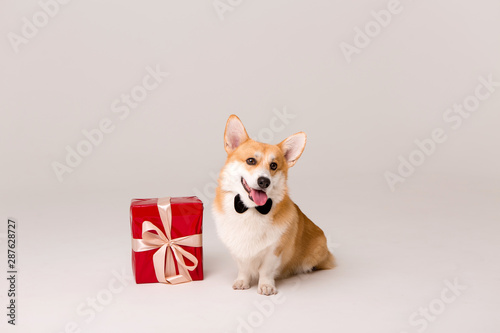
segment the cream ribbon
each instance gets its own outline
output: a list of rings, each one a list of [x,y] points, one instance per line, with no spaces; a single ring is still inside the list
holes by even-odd
[[[132,245],[133,251],[138,252],[146,251],[154,249],[158,249],[153,256],[153,264],[158,282],[165,283],[175,284],[192,281],[192,279],[188,271],[192,271],[198,266],[198,261],[195,256],[182,248],[182,246],[202,247],[202,234],[197,234],[171,239],[171,227],[172,219],[170,197],[164,198],[159,198],[157,205],[161,220],[165,230],[165,234],[150,221],[144,221],[142,225],[142,239],[132,239]],[[175,263],[172,256],[175,256],[177,263],[179,274],[176,276]],[[184,258],[188,259],[194,264],[189,266],[185,263]],[[156,231],[156,234],[150,231]]]

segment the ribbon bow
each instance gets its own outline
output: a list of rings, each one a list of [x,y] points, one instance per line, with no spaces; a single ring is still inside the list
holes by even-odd
[[[202,246],[202,234],[197,234],[171,239],[171,227],[172,219],[170,197],[159,198],[157,204],[161,220],[164,227],[165,233],[149,221],[144,221],[142,225],[142,239],[132,239],[132,245],[133,251],[138,252],[146,251],[154,249],[158,249],[153,256],[153,264],[158,282],[165,283],[175,284],[192,281],[192,279],[188,271],[192,271],[198,266],[198,261],[195,256],[182,248],[184,246],[198,247]],[[175,263],[172,256],[176,258],[179,274],[176,275]],[[188,259],[194,264],[189,266],[185,263],[184,258]],[[157,234],[151,232],[155,230]]]

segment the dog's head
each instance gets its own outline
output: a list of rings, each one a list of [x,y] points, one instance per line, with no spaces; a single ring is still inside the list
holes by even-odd
[[[240,119],[232,114],[227,121],[224,136],[224,147],[228,155],[227,162],[220,175],[220,185],[222,190],[239,194],[242,201],[248,207],[263,206],[270,197],[276,203],[280,202],[287,192],[287,179],[288,169],[294,165],[301,155],[305,147],[306,141],[306,135],[302,131],[287,138],[277,145],[272,145],[258,142],[250,139]]]

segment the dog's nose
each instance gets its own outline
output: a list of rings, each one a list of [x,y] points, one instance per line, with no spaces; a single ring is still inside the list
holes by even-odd
[[[266,177],[259,177],[257,181],[258,185],[263,189],[269,187],[270,183],[270,179]]]

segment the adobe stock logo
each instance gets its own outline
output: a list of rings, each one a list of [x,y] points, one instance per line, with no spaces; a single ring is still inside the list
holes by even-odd
[[[31,16],[31,20],[24,16],[21,20],[22,24],[19,34],[12,32],[8,32],[7,37],[15,53],[19,53],[21,45],[26,44],[31,40],[38,35],[39,31],[43,28],[59,13],[61,6],[68,4],[71,0],[38,0],[39,9]]]
[[[419,333],[423,332],[428,328],[430,324],[436,321],[440,315],[444,313],[448,307],[458,299],[462,295],[463,291],[467,290],[467,286],[459,283],[458,278],[454,278],[453,282],[446,280],[444,282],[445,287],[441,291],[438,297],[431,300],[426,306],[422,306],[416,311],[411,314],[408,319],[408,324]],[[402,331],[399,333],[410,333],[407,331]]]
[[[170,73],[162,71],[158,64],[155,69],[149,66],[145,67],[146,72],[140,84],[133,86],[128,93],[124,93],[118,98],[113,101],[110,106],[111,111],[119,119],[114,121],[109,117],[105,117],[100,120],[95,128],[87,129],[81,131],[83,138],[77,142],[74,146],[66,145],[65,149],[66,155],[63,162],[53,161],[51,166],[59,182],[63,182],[63,175],[71,173],[83,162],[84,158],[90,155],[94,149],[102,144],[107,134],[111,133],[115,130],[118,120],[122,121],[128,118],[132,110],[138,108],[151,92],[159,87],[159,86]]]
[[[111,306],[113,301],[131,284],[135,282],[134,276],[129,274],[125,268],[122,268],[121,271],[114,270],[110,272],[114,275],[108,281],[107,285],[92,296],[88,297],[77,306],[76,313],[79,318],[75,320],[71,320],[65,323],[59,332],[62,333],[79,333],[84,331],[88,331],[88,325],[92,323],[96,318],[98,314],[103,312],[106,308]]]
[[[384,177],[391,191],[394,192],[397,184],[405,182],[407,178],[413,175],[418,167],[422,165],[431,156],[435,153],[439,145],[445,142],[448,138],[445,129],[438,127],[431,131],[430,137],[420,140],[418,139],[414,140],[415,148],[405,157],[399,154],[398,159],[399,164],[396,169],[396,172],[386,171]],[[470,118],[472,114],[478,110],[481,103],[487,100],[496,91],[496,87],[500,87],[500,82],[493,81],[493,74],[489,74],[486,78],[482,76],[478,77],[479,84],[475,87],[474,92],[464,98],[462,102],[453,104],[454,105],[444,111],[442,117],[445,123],[449,124],[451,130],[456,130],[460,128],[464,120]]]
[[[279,305],[285,303],[288,299],[286,295],[290,294],[294,296],[294,292],[300,288],[303,282],[308,280],[312,277],[310,273],[298,274],[293,279],[293,284],[287,288],[288,292],[281,291],[277,294],[257,300],[253,302],[254,308],[246,315],[237,317],[238,324],[236,328],[236,333],[252,333],[260,331],[260,328],[265,324],[267,320],[273,316]]]
[[[254,301],[255,310],[251,312],[245,317],[238,316],[238,325],[236,331],[238,333],[251,333],[255,332],[255,328],[261,327],[265,322],[265,320],[273,315],[275,311],[276,305],[282,304],[286,301],[286,297],[283,293],[279,293],[272,296],[258,301]]]
[[[286,105],[280,111],[275,107],[272,111],[274,115],[269,119],[269,126],[261,129],[260,130],[255,138],[256,141],[270,142],[274,140],[277,133],[282,132],[291,121],[296,118],[297,115],[288,111]],[[215,196],[215,192],[218,182],[218,173],[210,171],[209,176],[212,180],[205,184],[202,190],[195,188],[192,191],[196,196],[206,204],[208,204]],[[250,137],[253,137],[250,132]]]
[[[214,10],[215,10],[220,20],[223,21],[227,12],[232,12],[242,4],[243,0],[214,0],[213,3]]]
[[[366,22],[362,30],[359,26],[355,26],[353,29],[355,33],[352,43],[353,44],[342,41],[339,45],[341,51],[345,58],[347,63],[351,63],[354,55],[357,55],[371,43],[373,39],[377,37],[382,31],[390,25],[394,16],[401,13],[404,8],[399,0],[391,0],[386,4],[386,9],[382,9],[377,11],[371,11],[372,20]]]

